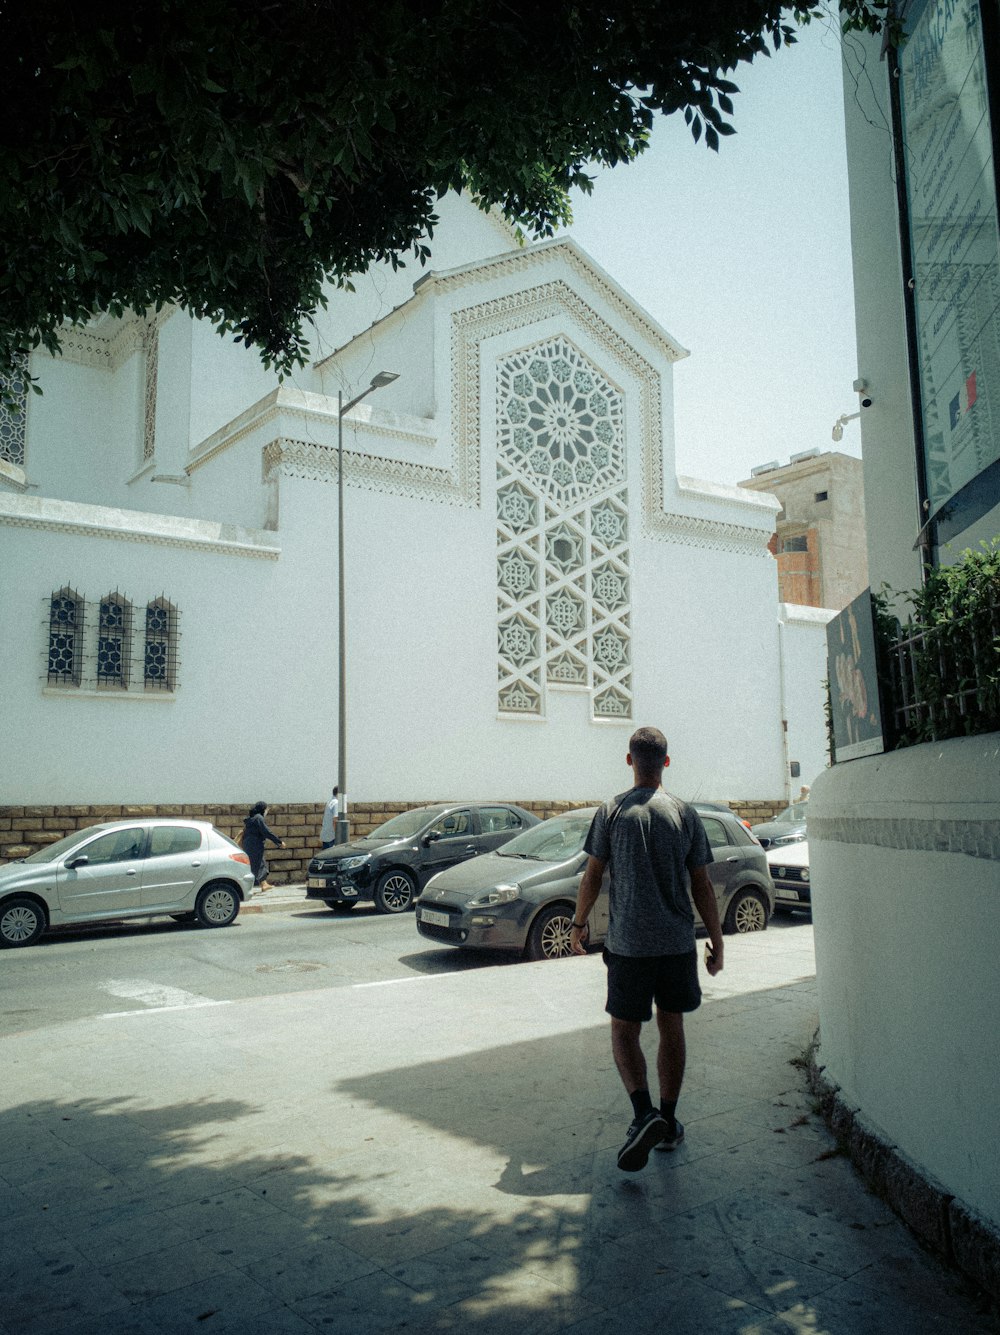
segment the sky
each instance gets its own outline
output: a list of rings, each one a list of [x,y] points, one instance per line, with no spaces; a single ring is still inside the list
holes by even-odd
[[[571,235],[690,355],[674,367],[677,472],[726,484],[749,477],[752,467],[817,447],[860,456],[858,422],[847,423],[841,443],[831,441],[832,427],[841,414],[859,410],[852,384],[857,374],[839,35],[831,22],[813,23],[801,30],[799,42],[730,75],[741,91],[734,97],[736,134],[722,139],[717,154],[694,142],[682,116],[659,117],[648,150],[634,163],[598,172],[593,195],[576,194]]]

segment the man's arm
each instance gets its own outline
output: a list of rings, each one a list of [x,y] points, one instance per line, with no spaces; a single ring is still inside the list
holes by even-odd
[[[723,937],[716,899],[707,866],[702,866],[690,870],[692,899],[710,938],[712,955],[706,962],[708,973],[713,977],[723,969],[724,950]]]
[[[574,953],[585,954],[585,931],[589,936],[589,930],[585,927],[588,917],[598,898],[606,865],[605,861],[591,855],[580,883],[574,916],[574,924],[571,930],[571,947]]]

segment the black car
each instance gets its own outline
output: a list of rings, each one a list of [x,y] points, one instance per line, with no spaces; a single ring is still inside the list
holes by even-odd
[[[334,912],[350,911],[357,902],[373,900],[379,913],[401,913],[410,907],[416,894],[432,876],[460,862],[498,848],[519,833],[538,823],[537,816],[511,803],[453,803],[414,808],[391,818],[370,834],[352,842],[327,848],[315,855],[308,866],[307,898],[323,900]]]

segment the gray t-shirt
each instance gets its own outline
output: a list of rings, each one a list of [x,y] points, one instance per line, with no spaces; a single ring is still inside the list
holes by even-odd
[[[695,948],[694,911],[690,895],[690,870],[712,863],[713,857],[701,819],[693,807],[661,789],[636,787],[604,804],[595,815],[584,846],[587,853],[610,864],[609,925],[605,945],[614,954],[637,957],[687,953]]]

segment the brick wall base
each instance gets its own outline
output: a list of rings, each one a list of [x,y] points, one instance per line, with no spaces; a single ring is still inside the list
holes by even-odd
[[[940,1184],[930,1178],[899,1149],[866,1123],[861,1111],[847,1104],[838,1088],[824,1077],[824,1068],[815,1063],[815,1046],[807,1056],[810,1086],[828,1126],[869,1187],[894,1210],[923,1243],[995,1301],[1000,1301],[1000,1233],[994,1224],[973,1212]]]
[[[0,806],[0,863],[22,858],[69,833],[105,821],[153,816],[208,820],[229,837],[238,838],[248,809],[247,805],[223,804],[124,805]],[[268,825],[286,843],[284,849],[267,845],[266,855],[273,883],[300,883],[305,879],[308,860],[320,846],[320,831],[324,807],[322,803],[275,804],[268,809]],[[437,800],[428,798],[426,802],[352,802],[349,816],[352,838],[369,833],[395,814]],[[786,805],[783,801],[729,802],[735,811],[752,824],[768,820]],[[596,805],[594,801],[524,801],[517,803],[543,819],[581,806]]]

